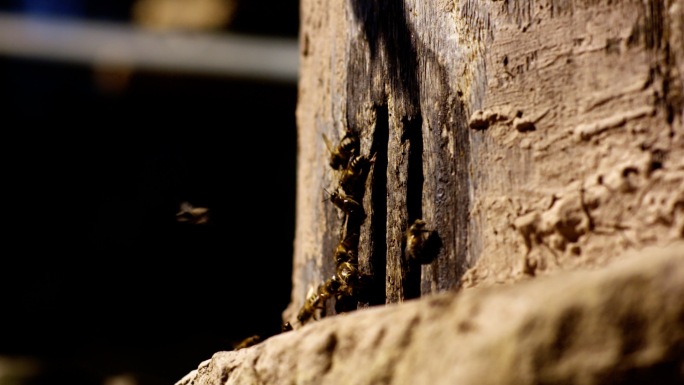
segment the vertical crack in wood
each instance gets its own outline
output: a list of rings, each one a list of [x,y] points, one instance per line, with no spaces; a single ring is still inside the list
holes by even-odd
[[[371,182],[371,201],[374,209],[370,218],[371,224],[370,228],[372,243],[371,254],[369,260],[369,268],[372,279],[371,285],[368,289],[367,304],[372,305],[378,305],[385,304],[386,298],[386,281],[385,283],[387,244],[386,236],[387,230],[387,174],[388,158],[389,124],[388,107],[385,105],[376,107],[376,121],[371,148],[371,152],[375,158]]]
[[[423,171],[423,156],[422,117],[418,115],[418,118],[411,121],[405,119],[403,123],[404,133],[404,140],[408,140],[409,145],[407,175],[406,205],[408,221],[409,225],[416,219],[422,219],[423,215],[422,209],[424,176]],[[410,259],[406,254],[405,245],[402,245],[403,256],[402,254],[403,269],[407,272],[403,283],[404,299],[418,298],[421,293],[421,266],[419,261]]]
[[[396,303],[420,294],[420,268],[410,269],[401,249],[401,237],[408,225],[408,211],[406,205],[409,148],[399,141],[400,136],[404,142],[404,131],[421,129],[422,124],[418,67],[419,60],[416,48],[415,35],[408,21],[406,6],[403,1],[383,0],[368,2],[357,0],[349,0],[351,15],[361,25],[366,40],[369,57],[353,50],[348,71],[349,75],[348,116],[352,117],[350,124],[364,114],[363,105],[369,101],[376,106],[377,120],[377,131],[374,137],[374,145],[379,152],[382,146],[385,156],[377,152],[372,181],[372,205],[374,213],[370,251],[373,255],[374,278],[379,278],[382,271],[384,283],[380,284],[385,289],[384,303]],[[420,187],[412,193],[420,206]],[[381,250],[385,266],[383,270],[379,268]],[[423,142],[419,132],[418,139],[412,142]],[[378,217],[379,211],[384,209],[387,212]],[[352,43],[353,47],[362,47]]]
[[[391,87],[396,111],[411,118],[419,114],[420,106],[420,89],[417,76],[418,60],[414,39],[415,33],[409,29],[404,1],[386,0],[378,0],[370,2],[359,0],[349,0],[353,17],[361,23],[370,52],[371,67],[380,72],[368,74],[372,76],[379,76]],[[375,104],[385,96],[385,88],[371,90]]]

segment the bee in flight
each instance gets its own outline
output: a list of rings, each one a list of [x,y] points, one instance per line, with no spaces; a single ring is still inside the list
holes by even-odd
[[[329,163],[332,168],[336,170],[341,170],[345,168],[353,155],[359,153],[359,139],[357,134],[351,130],[347,130],[344,136],[340,140],[337,146],[333,146],[330,140],[323,133],[323,138],[330,153]]]
[[[179,222],[183,222],[196,225],[200,225],[205,224],[209,222],[209,209],[205,207],[196,207],[186,201],[185,201],[180,204],[180,211],[176,213],[176,220]]]

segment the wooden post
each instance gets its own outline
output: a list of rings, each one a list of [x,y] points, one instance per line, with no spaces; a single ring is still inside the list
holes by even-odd
[[[349,232],[359,231],[358,270],[371,278],[358,302],[361,307],[400,302],[438,292],[520,280],[555,271],[603,264],[624,250],[647,244],[664,243],[684,237],[684,130],[682,126],[684,89],[684,0],[654,0],[613,3],[574,0],[422,1],[302,0],[301,5],[301,62],[297,116],[299,140],[297,212],[292,301],[283,318],[291,321],[312,291],[337,273],[334,250]],[[359,199],[366,216],[350,224],[345,213],[332,203],[328,194],[338,189],[341,172],[329,166],[330,149],[324,137],[337,146],[348,132],[359,137],[358,155],[374,158]],[[407,257],[405,232],[417,218],[425,221],[426,234],[434,234],[434,253],[419,261]],[[337,311],[328,305],[327,315]]]

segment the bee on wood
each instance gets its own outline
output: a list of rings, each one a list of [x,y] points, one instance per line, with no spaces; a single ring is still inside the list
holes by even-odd
[[[327,147],[330,152],[329,164],[333,169],[338,170],[344,169],[353,155],[358,153],[359,143],[358,135],[354,131],[347,130],[344,136],[340,140],[337,146],[333,146],[330,140],[323,133],[323,138]]]
[[[340,288],[341,284],[336,278],[335,275],[327,280],[322,284],[318,288],[318,293],[322,301],[324,302],[336,295]]]
[[[337,278],[341,284],[341,285],[349,287],[354,287],[358,286],[360,276],[359,271],[356,265],[349,262],[342,262],[337,266],[336,275]]]
[[[318,286],[316,291],[310,291],[304,304],[301,308],[297,316],[298,321],[302,325],[315,316],[317,311],[324,309],[327,301],[332,298],[337,296],[342,285],[342,284],[334,275]]]
[[[297,315],[297,320],[299,321],[300,325],[304,325],[307,322],[313,317],[314,313],[316,310],[316,308],[312,306],[309,302],[310,301],[306,301],[302,307],[300,309]]]
[[[336,279],[340,282],[340,286],[336,294],[336,299],[338,302],[350,298],[357,300],[364,290],[369,282],[370,277],[361,273],[356,264],[344,262],[339,264],[335,275]]]
[[[344,262],[357,262],[357,254],[356,250],[358,243],[359,234],[353,234],[348,236],[339,243],[336,247],[334,255],[335,261],[337,265]]]
[[[196,207],[186,201],[185,201],[180,204],[180,211],[176,215],[176,220],[179,222],[183,222],[196,225],[206,224],[209,220],[209,209],[204,207]]]
[[[298,321],[303,325],[304,324],[313,317],[314,317],[317,311],[324,308],[326,302],[329,297],[328,293],[321,289],[321,285],[320,284],[317,290],[311,289],[306,299],[297,316]]]
[[[350,195],[357,195],[360,188],[364,187],[366,177],[371,165],[375,159],[375,155],[371,158],[364,156],[359,156],[353,155],[344,169],[340,178],[339,184],[344,192]]]
[[[358,307],[358,301],[362,298],[365,285],[368,283],[368,277],[360,273],[356,264],[346,262],[339,264],[336,273],[333,277],[340,285],[335,294],[335,312],[342,313],[352,311]]]
[[[313,317],[315,312],[319,309],[320,298],[316,292],[310,290],[310,292],[301,308],[300,309],[297,315],[297,319],[301,325],[305,324],[307,321]]]
[[[425,228],[426,222],[421,219],[416,219],[412,225],[408,228],[406,235],[407,238],[406,243],[406,247],[407,255],[412,258],[416,258],[423,246],[425,238],[425,233],[429,232]]]
[[[342,192],[333,192],[329,194],[329,198],[331,202],[343,212],[349,215],[365,216],[362,205],[351,197]]]
[[[406,232],[405,237],[405,255],[411,260],[417,261],[422,264],[430,263],[436,256],[440,245],[440,241],[436,232],[426,229],[426,222],[421,219],[416,219]]]

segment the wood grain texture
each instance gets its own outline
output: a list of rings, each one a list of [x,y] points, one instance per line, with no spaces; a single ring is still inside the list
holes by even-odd
[[[342,212],[325,199],[325,191],[335,191],[340,174],[329,167],[323,135],[337,143],[348,129],[360,136],[360,154],[377,157],[367,178],[362,201],[367,216],[354,228],[359,231],[359,270],[375,278],[360,306],[394,303],[438,292],[513,281],[560,270],[603,264],[624,250],[647,244],[667,242],[684,236],[683,54],[683,0],[634,2],[529,0],[481,1],[420,1],[302,0],[300,39],[302,53],[297,116],[299,135],[298,193],[292,303],[283,316],[289,320],[306,298],[307,292],[334,274],[333,249],[350,229]],[[415,218],[422,218],[438,236],[442,246],[433,261],[422,265],[408,260],[403,249],[405,231]]]

